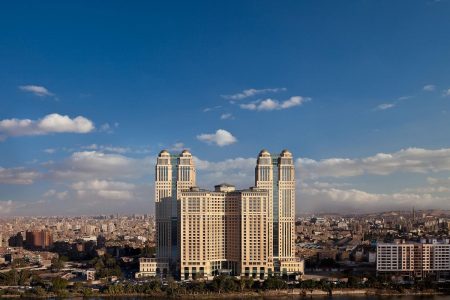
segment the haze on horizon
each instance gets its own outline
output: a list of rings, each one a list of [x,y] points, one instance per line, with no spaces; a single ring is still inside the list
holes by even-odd
[[[365,212],[398,209],[450,209],[450,38],[450,0],[388,1],[330,1],[316,2],[282,1],[134,3],[122,1],[4,2],[0,11],[0,27],[5,29],[0,36],[0,216],[154,213],[153,189],[155,157],[162,148],[176,153],[189,148],[195,157],[199,186],[205,189],[226,181],[242,189],[253,185],[257,153],[264,148],[275,154],[287,147],[295,156],[297,175],[297,212]]]

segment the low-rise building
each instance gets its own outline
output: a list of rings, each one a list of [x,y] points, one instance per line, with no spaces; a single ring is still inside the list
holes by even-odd
[[[140,258],[139,261],[139,270],[140,271],[135,274],[135,278],[152,277],[161,276],[165,277],[168,273],[169,268],[169,264],[167,262],[163,262],[158,260],[154,258]]]

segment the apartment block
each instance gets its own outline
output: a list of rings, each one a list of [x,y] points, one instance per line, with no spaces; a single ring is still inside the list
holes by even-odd
[[[450,273],[450,245],[448,242],[418,243],[407,242],[403,243],[377,244],[377,272],[380,274],[390,274],[405,278],[420,278],[431,277],[437,280],[442,280],[449,277]]]

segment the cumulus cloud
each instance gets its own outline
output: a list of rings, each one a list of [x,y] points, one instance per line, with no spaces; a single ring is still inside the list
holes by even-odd
[[[90,178],[138,178],[143,176],[153,169],[154,158],[147,157],[139,159],[128,157],[120,154],[106,153],[95,151],[82,151],[72,153],[72,155],[64,161],[50,165],[50,176],[61,179],[79,178],[83,179]]]
[[[302,188],[299,192],[299,196],[302,200],[302,210],[316,211],[341,212],[349,211],[354,212],[364,212],[408,208],[413,207],[427,209],[434,208],[449,209],[450,200],[450,196],[438,196],[428,193],[422,193],[404,192],[388,194],[384,193],[372,193],[352,188],[347,189],[335,188],[321,188],[313,187],[303,184]]]
[[[71,188],[76,191],[78,196],[81,197],[96,195],[97,196],[105,199],[116,200],[130,200],[134,198],[133,190],[137,187],[133,184],[124,182],[104,180],[95,179],[88,181],[80,181],[72,184]]]
[[[19,89],[23,91],[28,92],[40,97],[54,96],[54,94],[52,93],[46,88],[42,86],[34,85],[26,85],[22,86],[19,86]]]
[[[297,162],[303,176],[308,178],[329,177],[348,177],[366,174],[387,175],[396,172],[406,172],[421,173],[445,171],[450,170],[450,148],[432,150],[417,148],[410,148],[391,153],[379,153],[373,156],[359,159],[337,158],[331,158],[318,161],[306,158],[299,158]]]
[[[230,145],[237,142],[237,139],[229,132],[223,129],[218,129],[215,133],[209,134],[201,134],[197,136],[197,139],[201,141],[205,142],[209,144],[214,144],[220,147]]]
[[[256,164],[256,158],[245,158],[239,157],[216,162],[199,159],[198,157],[194,157],[196,167],[199,171],[197,172],[199,180],[202,186],[207,186],[211,187],[218,183],[225,182],[235,185],[240,188],[247,188],[253,184],[254,169]]]
[[[294,96],[284,101],[273,100],[269,98],[264,100],[254,102],[240,105],[240,108],[248,110],[263,111],[281,110],[291,108],[296,106],[300,106],[306,102],[310,101],[310,98],[307,98],[299,96]]]
[[[443,95],[445,97],[449,97],[450,95],[450,88],[446,90],[444,90]]]
[[[255,89],[251,88],[253,89],[247,89],[235,94],[227,95],[222,95],[223,98],[231,100],[239,100],[243,99],[257,95],[269,93],[275,93],[285,91],[288,89],[284,88],[271,88],[259,89]]]
[[[77,190],[131,190],[135,188],[135,185],[130,183],[116,181],[112,181],[95,179],[94,180],[86,181],[81,181],[74,183],[71,185],[72,189]]]
[[[424,91],[426,91],[430,92],[435,91],[436,87],[436,86],[432,84],[428,84],[427,86],[426,84],[423,88]]]
[[[316,211],[355,212],[392,209],[404,209],[413,206],[417,208],[435,208],[450,209],[450,180],[446,172],[450,171],[450,148],[432,150],[416,148],[409,148],[391,153],[382,153],[360,158],[331,158],[320,160],[302,158],[296,159],[297,197],[297,212]],[[154,173],[155,156],[138,159],[119,154],[110,154],[97,151],[83,151],[74,153],[64,160],[45,165],[45,178],[54,184],[61,184],[70,188],[66,191],[54,187],[43,195],[47,203],[31,204],[20,210],[21,213],[29,212],[33,213],[42,212],[46,214],[61,212],[68,213],[107,213],[117,211],[131,211],[135,208],[152,210],[151,196],[153,192],[151,184]],[[209,161],[194,157],[198,177],[197,182],[201,187],[210,188],[214,185],[223,182],[234,184],[239,188],[246,188],[254,184],[254,172],[256,161],[256,157],[240,157],[217,161]],[[402,171],[407,177],[410,173],[420,174],[427,185],[400,186],[399,190],[387,192],[378,180],[363,182],[371,184],[360,185],[360,180],[353,180],[353,177],[367,175],[388,176]],[[16,176],[13,180],[8,177],[8,182],[33,183],[34,178]],[[10,214],[14,213],[15,206],[4,201],[1,205],[9,207]],[[9,176],[2,176],[0,170],[0,181]],[[147,184],[139,184],[144,180]],[[38,173],[36,178],[41,178]]]
[[[86,118],[81,116],[78,116],[72,119],[66,115],[60,115],[55,113],[44,116],[46,117],[38,120],[22,119],[6,119],[0,121],[0,140],[4,140],[8,137],[19,136],[42,135],[54,133],[86,133],[91,132],[94,128],[93,122]]]
[[[22,167],[14,168],[4,168],[0,167],[0,184],[8,184],[27,185],[32,184],[37,178],[41,177],[40,173],[34,170],[26,169]]]

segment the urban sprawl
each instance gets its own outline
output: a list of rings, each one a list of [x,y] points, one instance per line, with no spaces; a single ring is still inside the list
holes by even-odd
[[[327,213],[295,214],[295,173],[292,154],[287,149],[275,155],[263,149],[255,161],[255,186],[240,191],[228,183],[218,183],[212,191],[197,187],[195,165],[192,154],[186,149],[177,156],[164,150],[158,155],[155,170],[155,214],[93,216],[13,217],[0,219],[0,295],[59,296],[108,294],[197,295],[216,293],[254,293],[331,294],[339,291],[386,292],[446,292],[450,282],[450,211],[415,211],[413,207],[406,210],[365,214],[333,214]]]

